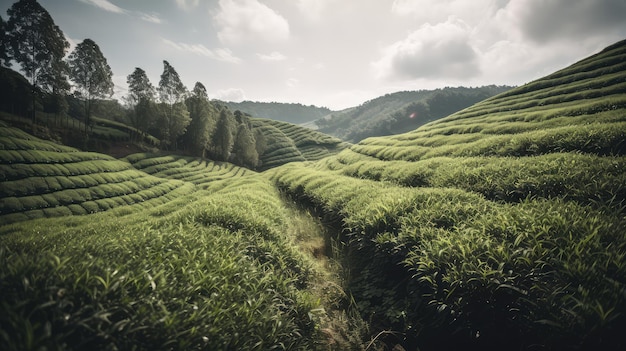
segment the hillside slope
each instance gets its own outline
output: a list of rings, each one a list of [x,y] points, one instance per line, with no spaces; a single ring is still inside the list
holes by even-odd
[[[389,344],[400,342],[408,349],[538,349],[559,350],[600,348],[614,350],[625,349],[626,307],[626,146],[626,40],[551,75],[496,96],[406,134],[366,139],[333,157],[311,164],[292,164],[268,171],[277,186],[295,199],[308,203],[342,230],[337,239],[342,241],[346,263],[353,272],[348,287],[365,319],[371,319],[379,331],[393,330],[403,337],[387,336]]]
[[[626,350],[626,154],[626,40],[562,70],[404,134],[366,139],[355,145],[284,122],[252,119],[265,167],[274,167],[259,173],[231,165],[186,157],[133,154],[121,160],[44,141],[0,121],[0,350],[47,349],[317,349],[496,350]],[[317,268],[316,255],[333,255],[332,266],[342,266],[332,276],[346,276],[342,287]],[[297,242],[315,231],[319,241],[312,252],[304,252]]]
[[[320,131],[350,142],[357,142],[368,137],[398,134],[413,130],[426,123],[446,116],[487,98],[510,89],[512,87],[491,85],[475,88],[468,88],[462,87],[431,90],[407,91],[398,92],[379,97],[366,102],[359,106],[330,114],[323,119],[316,121]]]
[[[319,107],[311,105],[307,106],[297,103],[260,102],[246,101],[241,102],[221,102],[226,106],[233,111],[238,110],[256,117],[286,122],[296,124],[302,124],[316,120],[333,112],[325,107]]]
[[[260,169],[265,170],[291,162],[308,161],[315,161],[325,157],[331,156],[346,148],[349,144],[345,143],[338,139],[322,133],[290,123],[266,119],[256,118],[251,119],[257,138],[263,138],[258,142],[263,144],[259,157],[260,161]]]

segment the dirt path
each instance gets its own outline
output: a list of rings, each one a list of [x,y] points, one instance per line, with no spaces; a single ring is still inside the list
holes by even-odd
[[[351,296],[344,291],[344,279],[347,273],[340,263],[340,251],[332,233],[323,225],[319,218],[315,216],[308,210],[300,206],[287,198],[282,199],[289,212],[288,229],[288,235],[293,238],[300,250],[309,258],[315,272],[315,276],[309,288],[319,303],[319,308],[313,310],[310,317],[316,320],[322,338],[326,341],[327,345],[322,345],[322,349],[335,350],[376,350],[369,341],[369,331],[367,323],[362,320],[355,307],[355,303]]]

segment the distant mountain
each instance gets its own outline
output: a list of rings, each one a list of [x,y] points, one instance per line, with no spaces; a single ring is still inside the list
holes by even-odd
[[[455,88],[447,87],[443,89],[410,91],[403,91],[385,95],[368,101],[356,107],[333,113],[320,120],[316,121],[320,131],[337,137],[343,140],[355,143],[368,137],[398,134],[413,130],[426,123],[449,115],[490,97],[511,89],[511,86],[501,86],[492,85],[474,88],[459,87]]]
[[[255,117],[275,120],[287,122],[294,124],[301,124],[317,120],[333,112],[333,111],[325,107],[318,107],[313,105],[307,106],[297,103],[260,102],[246,101],[241,102],[221,102],[233,111],[237,110],[251,115]]]

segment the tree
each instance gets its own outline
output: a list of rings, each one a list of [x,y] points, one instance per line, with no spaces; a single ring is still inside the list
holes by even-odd
[[[92,107],[96,99],[109,98],[113,93],[112,71],[98,45],[92,39],[86,39],[78,44],[73,52],[69,55],[68,59],[70,70],[70,78],[76,83],[76,89],[84,100],[85,108],[85,135],[87,135],[90,122]]]
[[[10,44],[8,41],[9,37],[7,34],[7,24],[0,15],[0,66],[11,67],[11,63]]]
[[[66,72],[67,66],[62,62],[69,45],[62,31],[55,24],[49,13],[35,0],[19,0],[8,9],[9,19],[7,23],[7,37],[13,59],[21,65],[21,69],[30,80],[32,88],[32,114],[33,124],[36,123],[35,105],[37,92],[40,89],[48,91],[53,91],[55,85],[62,85]]]
[[[229,159],[234,140],[233,141],[234,118],[231,111],[225,107],[221,109],[219,117],[217,121],[216,127],[211,139],[211,144],[215,159],[226,161]]]
[[[250,168],[254,168],[258,165],[259,155],[256,149],[256,143],[253,134],[245,122],[238,125],[237,133],[233,148],[233,152],[235,156],[235,163]]]
[[[143,132],[147,131],[152,121],[150,117],[154,114],[155,110],[153,106],[155,98],[155,89],[143,69],[138,67],[127,77],[127,81],[129,88],[129,92],[125,99],[131,110],[129,114],[129,119],[132,126]]]
[[[186,98],[187,91],[178,74],[174,68],[168,63],[170,62],[163,60],[164,68],[163,72],[160,78],[159,86],[158,90],[161,102],[171,105],[182,101]]]
[[[204,158],[206,150],[209,146],[210,137],[215,129],[217,112],[209,101],[206,89],[202,83],[197,82],[194,87],[192,94],[186,101],[187,108],[190,114],[191,121],[187,133],[187,143],[195,153]]]
[[[172,146],[176,149],[178,137],[185,133],[186,129],[190,122],[189,113],[184,103],[187,91],[177,72],[168,62],[164,60],[164,70],[161,76],[158,89],[161,103],[160,110],[161,117],[159,123],[161,131],[162,142],[166,148]]]

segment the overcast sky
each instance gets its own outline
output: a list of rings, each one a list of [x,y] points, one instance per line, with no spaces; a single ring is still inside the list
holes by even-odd
[[[157,87],[165,59],[175,68],[189,90],[198,80],[205,85],[210,97],[233,101],[249,100],[260,101],[296,102],[328,107],[336,110],[358,105],[372,98],[397,91],[440,88],[447,86],[475,86],[493,84],[521,85],[573,63],[615,42],[626,38],[626,0],[157,0],[39,0],[73,45],[89,37],[99,45],[113,71],[118,96],[125,94],[127,76],[138,66],[146,71],[153,84]],[[1,17],[7,19],[6,11],[15,0],[0,0]]]

